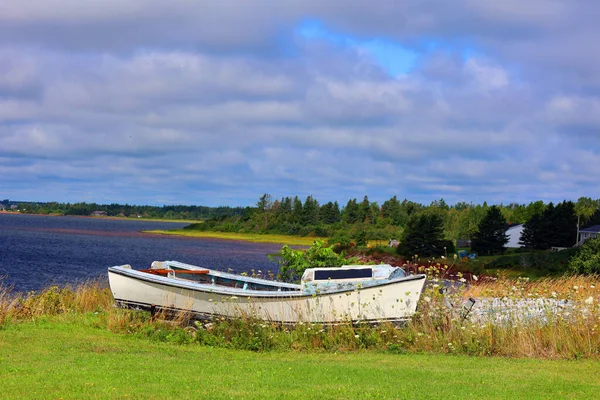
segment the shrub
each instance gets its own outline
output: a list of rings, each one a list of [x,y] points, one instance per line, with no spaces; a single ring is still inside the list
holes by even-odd
[[[306,250],[296,250],[284,245],[281,250],[281,255],[277,261],[280,265],[279,276],[280,279],[288,282],[298,281],[306,269],[312,267],[338,267],[348,263],[356,262],[352,259],[346,260],[344,252],[339,254],[334,251],[333,246],[326,246],[324,241],[320,240],[315,240],[312,246]]]
[[[587,240],[578,250],[576,255],[571,260],[568,265],[568,269],[573,273],[588,274],[600,274],[600,237],[593,239]]]

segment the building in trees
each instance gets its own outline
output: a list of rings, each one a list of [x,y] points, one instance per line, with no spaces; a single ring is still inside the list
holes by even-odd
[[[509,239],[506,245],[507,248],[518,248],[522,247],[520,242],[522,233],[524,228],[524,224],[517,224],[519,225],[514,225],[510,227],[505,231]]]

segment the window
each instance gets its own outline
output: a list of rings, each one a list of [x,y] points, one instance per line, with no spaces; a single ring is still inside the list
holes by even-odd
[[[365,268],[361,269],[346,269],[316,270],[314,274],[314,280],[326,280],[330,279],[334,280],[339,279],[347,279],[368,278],[372,278],[373,274],[372,268]]]

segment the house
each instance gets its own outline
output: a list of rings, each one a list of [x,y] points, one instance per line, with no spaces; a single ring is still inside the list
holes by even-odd
[[[0,211],[4,211],[6,207],[4,204],[0,204]]]
[[[577,245],[578,246],[583,244],[586,240],[596,238],[600,235],[600,225],[595,225],[593,226],[579,230],[579,239]]]
[[[522,224],[517,224],[519,225],[514,225],[510,227],[506,230],[506,235],[508,236],[509,240],[505,246],[507,248],[519,248],[523,246],[519,243],[523,231],[524,225]]]
[[[91,214],[91,216],[107,216],[107,212],[105,211],[93,211]]]

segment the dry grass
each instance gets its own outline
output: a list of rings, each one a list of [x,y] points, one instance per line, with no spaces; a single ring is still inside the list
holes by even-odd
[[[10,321],[29,320],[36,317],[68,313],[105,312],[112,309],[113,299],[105,281],[98,279],[63,287],[52,286],[38,293],[32,292],[25,294],[13,293],[10,287],[0,284],[0,325]]]
[[[600,277],[594,275],[590,276],[576,275],[578,276],[568,276],[557,278],[544,278],[533,281],[526,279],[490,278],[486,278],[479,281],[471,281],[471,285],[465,292],[465,296],[478,297],[509,297],[538,298],[551,298],[575,300],[583,300],[587,299],[591,296],[596,297],[600,296]]]

